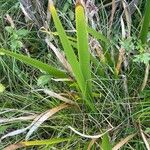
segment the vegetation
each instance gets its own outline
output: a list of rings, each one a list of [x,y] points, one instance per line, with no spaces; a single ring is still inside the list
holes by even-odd
[[[149,27],[150,23],[150,1],[129,1],[125,3],[124,1],[90,1],[76,0],[76,3],[70,0],[53,2],[52,0],[41,2],[37,0],[35,1],[9,1],[0,0],[0,7],[0,86],[0,149],[8,150],[23,149],[58,149],[71,150],[75,149],[84,150],[94,150],[98,149],[107,150],[125,150],[129,149],[150,150],[150,106],[150,81],[149,77],[150,49]]]

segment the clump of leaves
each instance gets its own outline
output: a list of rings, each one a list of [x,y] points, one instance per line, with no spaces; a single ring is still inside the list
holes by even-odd
[[[127,37],[129,38],[123,40],[123,41],[120,42],[121,46],[126,50],[126,53],[129,53],[135,50],[135,38],[131,37]]]
[[[6,26],[5,28],[9,35],[10,36],[9,40],[11,49],[13,50],[17,50],[23,47],[22,39],[26,37],[29,33],[29,31],[25,29],[21,29],[17,30],[17,29],[10,26]]]
[[[95,56],[91,55],[89,48],[88,37],[89,39],[89,34],[94,38],[95,38],[102,43],[102,48],[104,49],[104,56],[106,60],[106,65],[107,69],[105,67],[100,70],[104,75],[109,68],[113,74],[114,71],[114,67],[110,68],[116,63],[111,64],[112,62],[109,53],[106,49],[108,48],[109,42],[105,36],[95,30],[90,28],[87,24],[83,6],[80,0],[77,0],[75,11],[76,29],[76,35],[75,40],[71,40],[75,37],[68,37],[65,31],[54,6],[52,0],[49,0],[49,9],[51,13],[54,24],[56,28],[57,34],[61,42],[62,48],[64,49],[65,57],[68,63],[71,67],[71,72],[66,71],[66,69],[62,70],[32,58],[3,49],[0,49],[0,52],[5,53],[5,54],[21,61],[43,71],[47,74],[38,79],[38,85],[43,86],[49,82],[49,75],[57,80],[65,82],[66,77],[70,81],[66,83],[71,90],[73,84],[76,86],[72,89],[76,91],[76,98],[75,95],[71,101],[75,103],[70,103],[71,102],[60,94],[49,91],[51,97],[64,101],[70,105],[63,104],[49,111],[47,111],[36,117],[32,124],[25,128],[20,130],[9,133],[2,138],[22,133],[29,129],[27,140],[33,132],[46,120],[55,113],[72,105],[76,105],[76,101],[80,106],[81,102],[83,107],[83,103],[87,111],[92,112],[96,112],[95,105],[95,100],[93,97],[94,90],[92,82],[92,73],[91,61],[97,67],[100,63]],[[16,44],[12,49],[17,49],[22,47],[22,43],[20,43],[23,37],[28,34],[17,33],[17,29],[12,29],[6,28],[10,34],[10,46],[15,40]],[[122,45],[128,51],[135,48],[135,44],[131,44],[133,39],[128,38]],[[129,136],[122,141],[114,147],[120,149],[119,148],[126,143],[136,135],[134,134]],[[102,147],[104,148],[109,142],[111,150],[111,145],[109,141],[109,137],[103,137]],[[149,55],[147,59],[145,55],[142,57],[142,62],[147,63]],[[146,53],[141,48],[140,49],[140,54]],[[76,133],[80,133],[77,130]],[[139,43],[139,48],[141,45]],[[104,47],[103,45],[108,45]],[[83,135],[82,133],[78,135]],[[102,76],[97,76],[100,77]]]
[[[135,56],[134,61],[135,62],[139,62],[143,63],[147,65],[150,61],[150,53],[142,53],[140,54]]]

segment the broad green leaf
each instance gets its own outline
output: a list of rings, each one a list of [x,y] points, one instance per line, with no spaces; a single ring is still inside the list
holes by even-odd
[[[94,107],[93,102],[91,102],[92,91],[91,76],[90,56],[90,53],[88,45],[88,35],[86,19],[84,12],[84,9],[81,3],[78,2],[76,5],[75,12],[76,24],[77,40],[77,44],[79,60],[80,69],[82,70],[82,73],[86,84],[84,85],[85,89],[84,90],[85,96],[85,100],[88,106],[90,106],[91,109],[94,110]]]
[[[59,70],[54,67],[53,67],[38,60],[31,58],[30,57],[19,54],[13,52],[7,51],[9,50],[0,49],[0,52],[4,53],[9,56],[13,57],[21,61],[22,62],[23,62],[36,68],[46,72],[47,73],[55,77],[59,77],[63,78],[68,76],[66,75],[65,72]]]
[[[83,70],[82,72],[81,67],[77,59],[77,57],[74,52],[70,42],[67,35],[66,34],[64,29],[59,18],[55,8],[53,4],[52,0],[49,0],[49,9],[51,13],[54,23],[62,45],[66,55],[68,61],[71,66],[76,79],[81,91],[82,91],[83,98],[85,99],[89,107],[91,107],[93,110],[93,106],[92,103],[89,102],[89,99],[87,99],[87,92],[85,91],[86,89],[86,82],[85,78],[83,74]],[[87,76],[88,78],[86,79],[91,79],[90,76],[89,72]],[[86,66],[88,65],[89,67],[89,61],[86,61],[88,62],[84,62],[88,64]],[[87,59],[89,60],[89,58]],[[83,69],[83,66],[82,67]]]
[[[143,44],[145,44],[147,41],[147,37],[149,29],[150,23],[150,0],[146,0],[148,1],[145,3],[145,8],[144,21],[143,21],[141,30],[140,34],[140,38]]]
[[[84,88],[85,82],[81,71],[79,66],[79,62],[78,62],[75,54],[69,40],[61,23],[55,8],[52,1],[50,0],[49,7],[50,12],[51,12],[54,23],[57,30],[57,32],[61,41],[61,43],[63,47],[68,61],[71,66],[76,79],[80,88],[83,94],[84,91]]]
[[[112,150],[112,145],[110,144],[109,137],[108,133],[104,135],[102,139],[102,145],[101,143],[102,150]]]
[[[77,49],[77,42],[76,42],[70,40],[70,44],[71,44],[73,48]]]
[[[82,71],[82,73],[86,82],[90,80],[91,79],[90,58],[90,54],[88,44],[88,35],[86,22],[84,13],[84,9],[82,5],[81,4],[77,4],[76,7],[75,11],[76,19],[76,23],[77,39],[77,45],[78,49],[79,61],[80,67]]]

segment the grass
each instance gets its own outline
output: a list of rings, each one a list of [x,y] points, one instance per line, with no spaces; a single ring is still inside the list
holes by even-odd
[[[12,144],[19,143],[13,146],[23,149],[62,149],[66,150],[79,149],[88,150],[102,149],[104,150],[121,148],[123,150],[131,149],[146,150],[150,137],[149,114],[150,94],[149,77],[147,80],[144,89],[140,91],[145,73],[145,65],[141,60],[134,62],[134,55],[140,55],[144,53],[149,53],[146,48],[141,52],[143,48],[142,44],[140,45],[139,39],[131,41],[128,46],[126,45],[125,50],[128,66],[126,67],[123,59],[118,75],[115,74],[116,65],[118,61],[120,47],[124,48],[119,39],[122,39],[121,30],[123,30],[119,20],[122,13],[121,7],[116,11],[112,28],[109,36],[107,36],[109,31],[108,21],[111,14],[111,7],[105,7],[105,3],[96,1],[96,5],[103,10],[98,12],[99,22],[93,17],[93,25],[89,20],[89,25],[87,26],[84,12],[84,8],[80,2],[73,8],[70,2],[61,1],[54,4],[50,0],[49,6],[52,16],[47,32],[40,32],[38,26],[31,21],[26,22],[17,1],[1,1],[0,4],[0,31],[0,52],[6,55],[0,55],[0,82],[6,89],[0,93],[0,137],[7,136],[1,140],[0,149],[3,149]],[[15,25],[15,30],[24,29],[30,31],[25,37],[19,39],[27,49],[21,47],[14,49],[11,48],[11,34],[7,32],[5,27],[11,25],[9,20],[5,21],[4,17],[8,12]],[[131,33],[131,37],[139,37],[144,29],[144,24],[135,19],[142,16],[138,13],[134,13],[132,17],[134,21],[132,24]],[[45,42],[46,37],[55,46],[62,59],[67,61],[73,70],[68,71],[65,63],[59,61],[59,58],[53,50],[48,48]],[[142,15],[144,11],[143,3],[141,1],[138,8]],[[75,105],[63,104],[66,99],[73,101]],[[43,91],[46,89],[52,91],[50,95]],[[74,19],[70,18],[71,13],[75,12]],[[42,120],[37,130],[37,127],[39,122],[34,119]],[[30,126],[25,132],[19,129],[24,129]],[[139,30],[136,28],[139,23],[141,24]],[[99,136],[101,138],[91,139],[95,136]],[[62,11],[69,12],[68,14],[63,14]],[[134,49],[130,50],[132,44],[134,45]],[[146,47],[149,47],[149,43],[146,43]],[[137,49],[136,45],[142,46]],[[48,5],[42,7],[47,9]],[[33,132],[29,137],[29,132]],[[8,136],[10,132],[13,136]],[[42,76],[42,80],[38,83]],[[51,31],[56,33],[55,35]],[[99,53],[95,50],[99,50]]]

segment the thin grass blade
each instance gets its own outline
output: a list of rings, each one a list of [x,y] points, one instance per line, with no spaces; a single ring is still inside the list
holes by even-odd
[[[106,43],[104,44],[110,44],[110,42],[102,33],[98,32],[94,29],[88,26],[87,27],[88,33],[92,36],[98,40],[100,40],[104,42]]]

